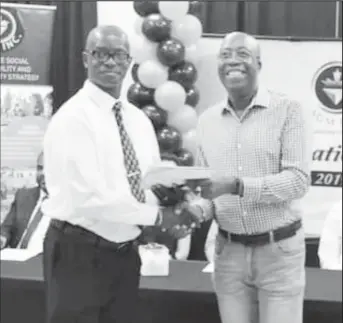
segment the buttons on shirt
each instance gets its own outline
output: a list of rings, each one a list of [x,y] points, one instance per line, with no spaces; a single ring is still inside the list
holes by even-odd
[[[239,166],[238,169],[240,171],[244,170],[243,169],[242,166]]]
[[[243,148],[242,147],[242,146],[239,142],[237,145],[238,150],[239,149]]]

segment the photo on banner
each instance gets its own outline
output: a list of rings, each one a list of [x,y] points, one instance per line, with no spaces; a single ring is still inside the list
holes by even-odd
[[[306,110],[312,134],[311,138],[313,147],[312,158],[311,185],[309,192],[301,201],[306,237],[319,237],[322,229],[324,220],[333,205],[341,199],[342,193],[342,52],[341,41],[308,41],[268,40],[261,37],[259,40],[261,47],[262,68],[260,78],[260,84],[271,90],[288,95],[292,99],[297,100]],[[209,107],[220,101],[225,100],[226,92],[219,79],[217,72],[217,57],[222,39],[217,37],[203,37],[198,46],[199,57],[197,86],[201,94],[197,109],[200,114]]]
[[[37,185],[35,176],[37,157],[42,149],[43,136],[52,113],[52,93],[53,89],[50,83],[50,62],[55,10],[56,6],[46,6],[3,3],[0,10],[1,19],[0,32],[1,59],[0,63],[1,89],[1,157],[1,223],[8,212],[17,189]]]

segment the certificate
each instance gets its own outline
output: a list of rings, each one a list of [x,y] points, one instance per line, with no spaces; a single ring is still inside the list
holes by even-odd
[[[174,185],[180,185],[185,184],[187,180],[200,180],[209,179],[212,177],[213,171],[209,168],[204,167],[182,166],[176,166],[162,163],[162,164],[149,168],[142,180],[142,187],[146,189],[150,188],[154,185],[163,185],[168,187]]]

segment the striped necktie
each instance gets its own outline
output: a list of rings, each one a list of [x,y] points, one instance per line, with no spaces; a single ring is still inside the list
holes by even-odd
[[[114,114],[118,125],[121,141],[122,148],[124,159],[124,164],[126,169],[128,182],[129,182],[130,188],[133,195],[139,202],[144,203],[146,200],[145,194],[141,186],[141,172],[137,156],[131,140],[125,128],[123,120],[122,109],[122,103],[119,101],[117,101],[113,108]]]

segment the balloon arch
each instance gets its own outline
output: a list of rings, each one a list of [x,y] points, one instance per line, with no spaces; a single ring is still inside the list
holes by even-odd
[[[199,101],[199,91],[194,85],[197,79],[197,44],[202,34],[202,25],[200,21],[193,13],[197,11],[200,5],[198,1],[134,1],[134,9],[137,14],[135,25],[136,34],[131,45],[132,54],[134,61],[131,71],[132,77],[135,83],[129,87],[127,95],[128,101],[144,111],[151,121],[155,129],[161,153],[162,159],[169,160],[176,160],[179,165],[190,166],[194,165],[195,143],[195,129],[198,117],[195,108]]]

